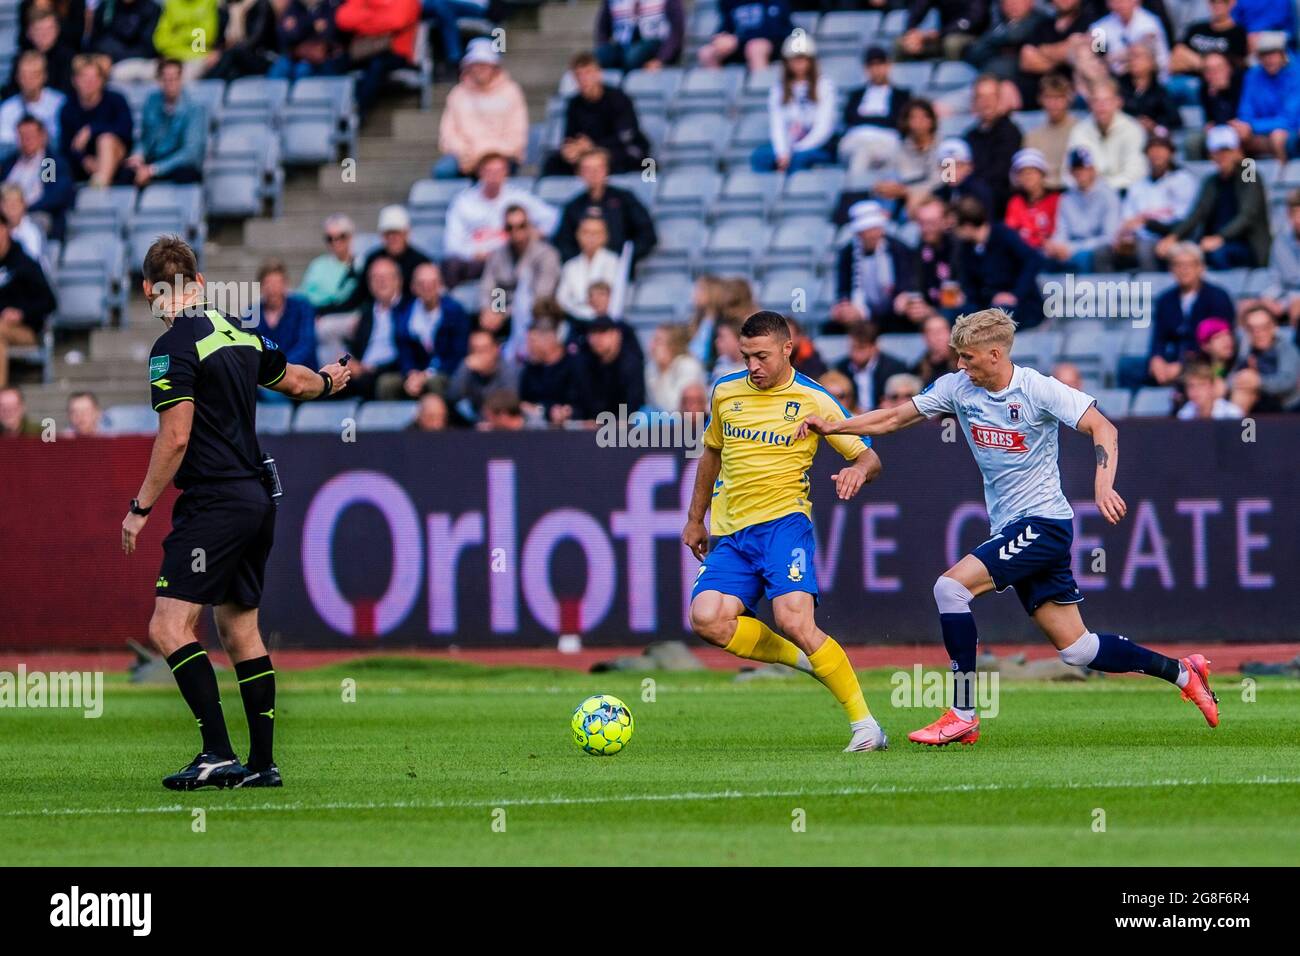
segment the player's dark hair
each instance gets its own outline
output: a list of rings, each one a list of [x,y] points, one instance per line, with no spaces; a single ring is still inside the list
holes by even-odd
[[[185,281],[194,280],[198,274],[198,265],[196,256],[189,244],[176,235],[164,235],[157,239],[150,247],[143,260],[142,272],[145,280],[151,283],[170,282],[178,276]]]
[[[747,318],[740,330],[740,336],[744,338],[753,338],[770,335],[780,341],[788,340],[791,336],[787,318],[776,311],[762,310],[751,315]]]
[[[988,221],[988,214],[983,202],[978,198],[971,196],[965,196],[958,200],[955,206],[956,222],[958,226],[983,227]]]

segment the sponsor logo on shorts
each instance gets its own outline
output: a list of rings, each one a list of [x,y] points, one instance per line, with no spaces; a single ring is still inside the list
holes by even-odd
[[[1001,450],[1016,453],[1027,453],[1029,450],[1026,444],[1026,433],[987,426],[971,424],[971,431],[972,438],[976,446]]]

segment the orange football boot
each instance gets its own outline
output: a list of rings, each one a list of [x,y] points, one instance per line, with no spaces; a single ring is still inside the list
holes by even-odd
[[[913,742],[931,746],[944,746],[956,742],[968,745],[973,744],[979,739],[979,719],[977,715],[971,720],[966,720],[957,715],[954,710],[950,709],[939,718],[927,726],[909,734],[907,738]]]
[[[1194,702],[1202,713],[1210,727],[1217,727],[1219,722],[1218,699],[1209,686],[1210,662],[1202,654],[1193,654],[1180,660],[1181,665],[1185,668],[1188,674],[1188,683],[1182,690],[1182,699]]]

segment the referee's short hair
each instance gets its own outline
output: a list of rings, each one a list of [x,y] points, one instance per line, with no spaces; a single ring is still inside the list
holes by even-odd
[[[791,338],[790,328],[786,317],[776,312],[768,310],[763,310],[754,313],[747,318],[740,330],[740,336],[744,338],[753,338],[770,335],[780,341]]]
[[[198,265],[196,256],[190,245],[177,235],[164,235],[157,239],[150,247],[144,258],[142,270],[144,279],[152,284],[173,281],[177,276],[186,281],[194,280],[198,274]]]

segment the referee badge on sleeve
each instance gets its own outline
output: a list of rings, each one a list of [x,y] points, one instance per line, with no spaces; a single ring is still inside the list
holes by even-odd
[[[162,355],[160,356],[151,357],[149,365],[149,373],[151,382],[157,381],[168,373],[170,362],[170,355]]]

